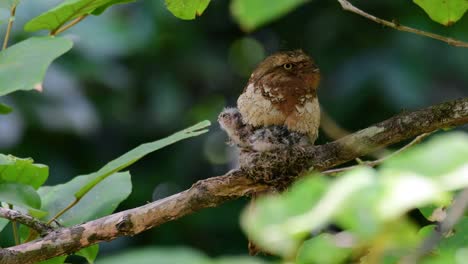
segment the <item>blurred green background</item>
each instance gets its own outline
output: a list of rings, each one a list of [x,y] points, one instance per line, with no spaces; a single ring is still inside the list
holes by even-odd
[[[342,10],[337,1],[310,1],[284,16],[251,33],[243,32],[231,16],[229,1],[213,0],[202,16],[192,21],[180,20],[167,11],[162,0],[146,1],[112,7],[99,17],[91,16],[63,35],[74,40],[74,48],[55,62],[47,73],[43,93],[18,92],[0,99],[16,110],[10,115],[0,116],[0,147],[2,151],[20,157],[33,157],[36,162],[50,165],[50,174],[47,184],[52,185],[68,181],[74,176],[91,172],[139,144],[160,138],[204,119],[215,122],[208,134],[181,142],[150,155],[131,167],[133,187],[132,195],[120,206],[119,210],[135,207],[188,188],[198,180],[222,174],[236,166],[236,150],[223,144],[227,138],[216,123],[217,114],[226,106],[234,106],[252,69],[265,56],[276,51],[301,48],[313,57],[321,69],[323,80],[320,86],[319,97],[324,110],[345,129],[354,131],[402,112],[457,98],[468,96],[468,50],[450,46],[445,43],[383,27],[361,17]],[[127,249],[148,246],[185,246],[195,248],[211,256],[247,253],[247,242],[239,227],[238,215],[248,200],[244,199],[202,211],[135,236],[101,244],[100,257]],[[430,20],[423,10],[409,1],[361,2],[355,4],[370,13],[389,20],[396,19],[402,24],[460,39],[467,39],[468,18],[464,18],[453,26],[446,28]],[[56,0],[22,1],[18,8],[11,44],[29,37],[22,29],[25,22],[60,2]],[[1,246],[11,245],[11,238],[1,237]],[[322,135],[317,144],[331,140]],[[2,25],[0,35],[4,36],[6,26]]]

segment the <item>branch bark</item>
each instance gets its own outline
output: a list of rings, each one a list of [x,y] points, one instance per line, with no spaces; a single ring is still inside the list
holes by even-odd
[[[40,221],[33,217],[22,213],[18,211],[1,207],[0,208],[0,217],[3,218],[13,221],[16,221],[29,227],[36,231],[42,236],[43,236],[53,231],[53,228],[49,225]]]
[[[100,242],[112,240],[120,236],[134,235],[205,208],[218,206],[224,202],[252,194],[268,190],[277,178],[286,178],[292,179],[297,178],[310,168],[321,171],[336,166],[353,159],[370,153],[380,148],[429,132],[439,129],[457,126],[468,123],[468,98],[457,100],[436,105],[419,111],[404,113],[330,143],[322,145],[306,147],[295,147],[273,153],[267,152],[263,153],[255,152],[244,154],[241,168],[229,172],[224,175],[199,181],[187,190],[143,206],[117,213],[79,225],[55,230],[44,237],[27,243],[0,250],[0,264],[27,263],[32,263],[75,252],[80,249]]]

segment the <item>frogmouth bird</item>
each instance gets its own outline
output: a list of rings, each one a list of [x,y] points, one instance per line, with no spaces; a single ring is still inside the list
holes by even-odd
[[[320,109],[317,97],[317,90],[320,80],[320,70],[311,58],[301,50],[293,50],[295,51],[278,52],[268,57],[260,63],[251,75],[247,85],[237,101],[237,105],[244,122],[255,127],[277,126],[285,126],[289,131],[301,133],[307,135],[312,145],[318,136],[318,129],[320,121]]]

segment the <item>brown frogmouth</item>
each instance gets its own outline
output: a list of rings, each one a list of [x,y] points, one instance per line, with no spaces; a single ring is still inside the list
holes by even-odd
[[[317,138],[320,119],[320,108],[317,96],[317,90],[320,79],[320,70],[311,58],[301,50],[279,52],[272,55],[263,60],[252,73],[246,86],[237,101],[238,113],[236,109],[226,109],[220,116],[219,120],[222,127],[226,130],[232,141],[242,148],[252,148],[257,151],[269,151],[280,145],[313,144]]]

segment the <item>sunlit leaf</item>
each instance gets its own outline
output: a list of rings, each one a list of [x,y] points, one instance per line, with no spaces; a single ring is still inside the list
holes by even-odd
[[[202,122],[162,139],[154,142],[143,144],[133,149],[116,159],[110,162],[100,169],[99,171],[86,175],[89,180],[89,182],[76,192],[75,197],[80,198],[101,181],[110,175],[123,169],[129,166],[148,154],[162,148],[184,139],[197,136],[207,132],[205,128],[210,125],[210,121],[202,121]]]
[[[457,22],[464,14],[468,8],[468,1],[464,0],[413,0],[416,4],[420,6],[429,16],[432,20],[444,25],[449,26]]]
[[[181,19],[189,20],[194,19],[198,16],[200,16],[208,6],[211,0],[165,0],[166,5],[168,10],[175,16]]]
[[[47,69],[52,61],[73,47],[71,40],[55,37],[33,37],[18,43],[4,50],[0,51],[0,96],[19,90],[29,90],[34,89],[37,85],[42,83]]]
[[[400,154],[386,161],[382,164],[382,168],[387,169],[389,168],[404,171],[412,172],[421,175],[439,178],[443,177],[453,171],[458,170],[468,164],[468,134],[457,132],[446,133],[432,137],[429,141],[411,148]]]
[[[15,157],[10,155],[6,155],[0,154],[0,183],[19,183],[32,186],[35,189],[39,188],[46,180],[48,176],[49,170],[47,166],[42,164],[35,164],[33,160],[29,158],[24,159]]]
[[[414,208],[427,205],[433,202],[437,202],[444,205],[450,201],[450,196],[437,183],[430,178],[409,172],[393,170],[381,170],[382,183],[384,187],[382,196],[380,198],[377,206],[379,215],[384,219],[389,220],[396,218]]]
[[[286,14],[299,6],[309,0],[233,0],[231,3],[231,11],[233,15],[238,22],[244,30],[251,31],[261,26]]]
[[[105,9],[113,4],[115,4],[132,1],[130,0],[127,1],[123,0],[120,1],[116,0],[66,0],[59,5],[34,18],[27,23],[24,27],[25,31],[50,30],[55,30],[59,28],[68,22],[83,15],[86,15],[91,13],[95,10],[99,8],[97,12],[98,14],[102,13]]]

